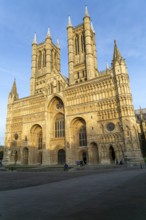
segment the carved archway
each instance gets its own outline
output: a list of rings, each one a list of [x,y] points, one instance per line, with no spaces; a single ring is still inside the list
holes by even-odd
[[[97,144],[94,142],[92,142],[89,147],[88,149],[89,155],[89,160],[90,164],[98,164],[99,162],[99,152]]]
[[[64,164],[66,161],[66,154],[64,149],[60,149],[58,152],[58,164]]]

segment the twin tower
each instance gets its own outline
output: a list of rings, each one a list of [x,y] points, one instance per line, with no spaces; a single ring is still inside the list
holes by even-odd
[[[75,27],[72,26],[71,19],[69,16],[68,20],[68,24],[67,28],[68,34],[68,61],[69,81],[69,85],[71,85],[84,82],[84,81],[92,79],[98,76],[98,69],[96,52],[95,33],[93,26],[91,22],[87,7],[85,9],[85,13],[82,24]],[[36,94],[37,90],[41,88],[41,86],[38,87],[37,83],[38,79],[42,78],[42,82],[45,83],[52,77],[56,74],[60,74],[60,46],[58,40],[56,46],[52,41],[51,34],[48,28],[48,32],[44,42],[40,44],[37,44],[36,35],[34,37],[32,48],[32,66],[31,83],[30,90],[32,95]]]

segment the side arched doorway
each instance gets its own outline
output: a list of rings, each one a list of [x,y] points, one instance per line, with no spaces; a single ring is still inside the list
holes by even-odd
[[[66,162],[66,158],[65,151],[64,149],[60,149],[58,152],[58,164],[64,164]]]
[[[87,165],[87,153],[86,152],[82,152],[82,159],[85,165],[86,163]]]
[[[82,160],[84,164],[87,164],[88,162],[88,152],[84,150],[80,150],[82,151],[79,151],[79,159],[81,162]]]
[[[3,158],[3,153],[4,155],[3,151],[0,151],[0,160],[4,159]]]
[[[115,151],[112,145],[111,147],[110,145],[109,150],[109,158],[111,163],[114,163],[115,161],[115,157],[116,159],[115,155]]]
[[[26,146],[23,150],[23,164],[28,165],[28,161],[29,151],[27,147]]]
[[[39,152],[38,155],[38,163],[41,164],[42,164],[42,152]]]
[[[89,154],[89,160],[90,164],[98,164],[99,162],[99,153],[97,144],[94,142],[92,143],[91,143],[88,150]]]

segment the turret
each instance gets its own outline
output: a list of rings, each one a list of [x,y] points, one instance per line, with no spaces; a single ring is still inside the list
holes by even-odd
[[[56,47],[58,48],[57,52],[58,50],[57,57],[57,71],[60,72],[61,72],[60,63],[60,44],[58,39],[57,38],[57,42]]]
[[[8,103],[12,103],[20,98],[19,97],[19,96],[17,92],[16,81],[17,80],[14,80],[11,91],[9,94]]]
[[[37,41],[36,34],[35,32],[34,38],[32,44],[32,62],[31,73],[30,88],[30,95],[34,95],[35,87],[35,78],[37,66]]]
[[[51,37],[50,28],[48,28],[48,30],[46,38],[46,73],[52,74],[51,73],[51,55],[52,45],[52,41]]]
[[[73,81],[74,83],[74,74],[73,76],[74,68],[74,49],[73,34],[73,29],[70,16],[68,18],[68,24],[67,28],[68,34],[68,64],[69,78],[69,82],[71,85]]]
[[[86,5],[85,10],[85,15],[83,20],[84,26],[85,41],[86,55],[86,65],[87,75],[87,79],[91,79],[95,77],[95,73],[94,62],[95,62],[94,57],[94,53],[95,47],[93,51],[92,42],[93,44],[92,39],[92,32],[91,34],[92,29],[91,25],[90,18],[87,7]]]
[[[125,61],[122,56],[117,46],[116,40],[114,40],[114,48],[113,59],[112,63],[114,70],[115,74],[117,75],[121,73],[126,73],[127,75],[127,69]]]

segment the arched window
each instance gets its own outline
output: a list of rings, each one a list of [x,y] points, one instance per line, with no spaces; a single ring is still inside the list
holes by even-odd
[[[85,125],[81,127],[79,131],[79,142],[80,146],[87,146],[87,142],[86,129]]]
[[[79,54],[80,49],[79,46],[79,37],[80,36],[76,35],[75,40],[75,53],[76,55]]]
[[[38,149],[42,149],[43,142],[42,131],[40,131],[38,135]]]
[[[56,67],[57,59],[57,55],[55,50],[54,52],[54,67]]]
[[[50,92],[52,95],[53,91],[53,84],[51,82],[50,87]]]
[[[81,38],[81,49],[82,53],[85,51],[84,46],[84,37],[82,33]]]
[[[44,48],[43,55],[43,67],[46,67],[46,50]]]
[[[55,137],[58,137],[56,138],[60,137],[64,137],[65,135],[65,126],[64,115],[63,114],[59,114],[56,119],[55,124]]]
[[[61,90],[61,85],[59,81],[58,83],[58,92],[62,91]]]
[[[41,67],[42,56],[42,52],[40,51],[39,50],[38,61],[38,69],[42,68]]]

